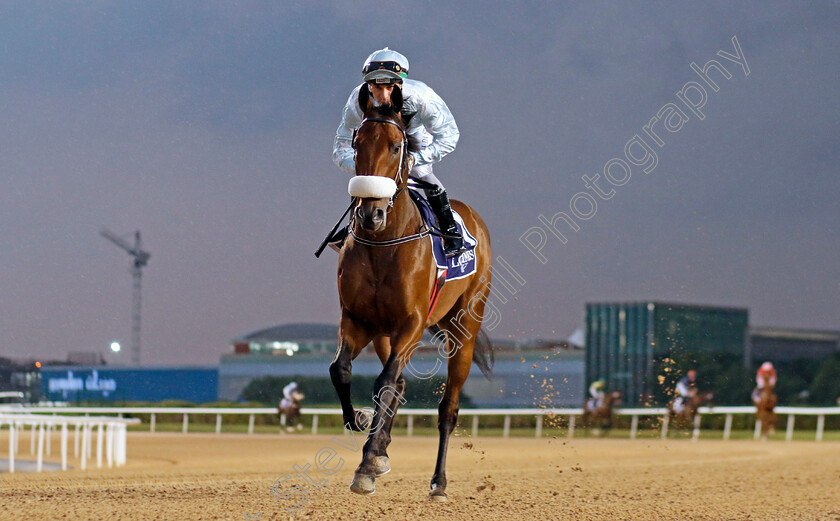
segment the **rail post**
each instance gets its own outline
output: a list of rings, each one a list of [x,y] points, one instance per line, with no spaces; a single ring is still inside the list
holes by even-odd
[[[253,413],[249,415],[249,421],[248,434],[253,434],[254,432],[254,415]]]
[[[510,432],[511,417],[510,414],[506,414],[504,418],[503,437],[508,439]]]
[[[825,419],[825,414],[818,414],[817,424],[816,441],[823,441],[823,435]]]
[[[788,416],[786,430],[786,441],[790,442],[793,438],[794,427],[795,419],[795,414],[789,414]]]
[[[103,444],[104,441],[103,436],[103,423],[99,422],[97,425],[97,441],[96,445],[97,457],[97,468],[102,468]]]
[[[413,437],[413,422],[414,418],[413,415],[409,414],[407,418],[407,436],[411,437],[412,435]]]
[[[217,414],[216,419],[216,434],[220,434],[221,432],[222,416],[221,414]]]
[[[312,434],[316,436],[318,429],[318,414],[313,414],[312,429]]]
[[[731,430],[733,417],[731,413],[728,413],[725,418],[725,421],[723,437],[724,440],[729,440],[731,435]]]
[[[36,466],[36,472],[42,472],[43,465],[44,445],[44,440],[45,436],[44,429],[44,423],[39,423],[38,428],[38,444]]]
[[[473,438],[476,438],[478,434],[479,419],[479,415],[475,414],[477,415],[473,415],[472,426],[472,433],[471,433]]]
[[[75,425],[74,434],[74,458],[79,458],[80,450],[80,440],[81,442],[80,430],[81,424],[77,422]]]
[[[631,423],[630,439],[634,439],[637,437],[638,425],[639,418],[638,414],[633,414],[632,416]]]
[[[184,434],[188,433],[188,414],[184,412],[183,417],[183,422],[182,431]]]
[[[15,439],[17,434],[15,425],[12,420],[9,424],[9,472],[14,474],[15,470],[15,453],[16,443]]]
[[[67,422],[63,422],[61,428],[61,459],[62,461],[61,466],[62,470],[67,470],[68,467],[67,462],[67,453],[68,449],[67,447],[68,439],[68,435]]]
[[[154,433],[156,430],[156,415],[155,413],[151,413],[150,424],[150,432]]]
[[[575,429],[576,417],[575,415],[570,415],[569,419],[568,436],[569,438],[573,438],[574,436]]]
[[[536,438],[541,438],[542,436],[543,420],[543,416],[539,414],[536,418],[536,422],[535,435]]]

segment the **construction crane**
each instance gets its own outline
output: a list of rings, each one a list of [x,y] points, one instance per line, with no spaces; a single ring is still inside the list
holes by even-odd
[[[132,322],[131,347],[131,361],[133,365],[140,365],[141,315],[141,308],[142,298],[141,288],[142,274],[141,269],[146,266],[151,255],[142,249],[141,237],[139,230],[135,232],[134,246],[127,241],[109,230],[102,228],[101,235],[126,251],[129,255],[133,257],[133,265],[131,270],[133,281]]]

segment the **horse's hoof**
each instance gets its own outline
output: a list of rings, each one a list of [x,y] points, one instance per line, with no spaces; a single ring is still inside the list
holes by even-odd
[[[430,501],[440,502],[444,502],[448,501],[448,497],[444,491],[439,489],[435,489],[430,492],[429,497]]]
[[[440,487],[437,483],[432,483],[429,498],[431,501],[442,502],[449,501],[443,487]]]
[[[350,490],[355,493],[363,495],[369,495],[375,493],[375,476],[360,474],[356,473],[350,486]]]
[[[376,456],[373,460],[374,468],[376,476],[381,476],[386,474],[391,471],[389,460],[388,456]]]

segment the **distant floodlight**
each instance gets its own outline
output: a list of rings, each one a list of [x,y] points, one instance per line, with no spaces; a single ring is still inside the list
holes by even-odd
[[[111,350],[115,353],[119,352],[121,349],[121,347],[119,343],[117,342],[112,342],[110,346]]]

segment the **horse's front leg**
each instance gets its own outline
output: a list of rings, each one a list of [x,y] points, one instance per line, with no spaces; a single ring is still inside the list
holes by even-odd
[[[418,319],[414,327],[409,328],[410,333],[391,337],[395,348],[391,353],[384,365],[383,370],[374,383],[374,414],[370,427],[371,429],[363,449],[362,461],[356,471],[350,488],[354,492],[361,494],[372,494],[375,490],[375,476],[385,474],[390,468],[386,450],[390,440],[390,431],[394,417],[403,398],[405,383],[402,373],[403,366],[401,354],[411,343],[419,340],[422,335],[422,321]]]
[[[329,368],[331,379],[336,390],[342,409],[344,424],[349,429],[362,432],[366,427],[365,423],[353,408],[350,395],[350,391],[352,368],[352,361],[370,340],[370,336],[367,332],[348,317],[346,313],[342,317],[339,333],[339,343],[335,357]]]

